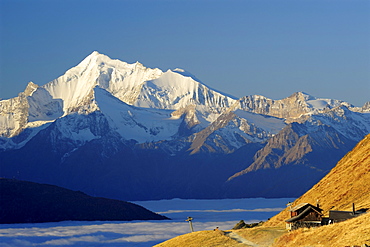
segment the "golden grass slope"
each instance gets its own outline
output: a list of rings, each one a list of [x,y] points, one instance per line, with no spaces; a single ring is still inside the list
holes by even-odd
[[[360,216],[343,222],[315,228],[305,229],[299,229],[288,233],[277,239],[273,246],[276,247],[295,247],[304,246],[317,247],[340,246],[362,246],[365,244],[370,245],[370,212]]]
[[[248,240],[254,243],[260,247],[268,247],[272,245],[274,243],[275,239],[281,236],[288,231],[285,230],[285,228],[275,227],[267,227],[261,226],[263,227],[259,227],[249,228],[245,229],[235,230],[236,233]]]
[[[298,199],[294,201],[293,206],[298,204],[307,202],[315,205],[317,200],[319,200],[320,206],[324,211],[324,214],[327,214],[329,210],[352,210],[352,203],[355,203],[356,210],[363,208],[370,208],[370,134],[356,145],[354,149],[345,155],[338,163],[324,178]],[[289,213],[286,209],[266,222],[263,226],[285,226],[285,220],[289,218]]]
[[[235,246],[235,247],[240,246],[246,246],[241,244],[234,240],[224,235],[223,231],[199,231],[179,236],[166,241],[154,246],[157,247],[177,247],[181,246],[192,247],[205,247],[224,246],[228,247]]]

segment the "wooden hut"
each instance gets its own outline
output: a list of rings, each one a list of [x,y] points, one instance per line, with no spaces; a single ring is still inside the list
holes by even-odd
[[[291,218],[285,221],[287,222],[286,228],[289,230],[294,230],[303,227],[314,227],[321,226],[321,222],[323,217],[322,211],[324,211],[318,206],[320,205],[314,206],[308,203],[302,203],[290,209],[290,214]]]
[[[355,209],[355,205],[356,204],[352,203],[352,211],[342,211],[330,210],[329,213],[329,223],[335,223],[344,221],[358,216],[366,212],[369,209],[361,209],[356,211]]]
[[[351,211],[338,211],[333,210],[329,211],[329,222],[332,223],[336,223],[344,221],[348,219],[350,219],[356,217],[356,215]]]

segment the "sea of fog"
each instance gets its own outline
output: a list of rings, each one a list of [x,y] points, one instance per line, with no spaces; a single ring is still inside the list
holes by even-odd
[[[0,225],[0,246],[112,246],[122,246],[127,247],[140,246],[144,247],[152,246],[174,237],[190,232],[189,222],[185,221],[188,217],[193,217],[193,225],[194,231],[211,230],[218,227],[222,230],[226,230],[230,229],[242,219],[247,223],[264,221],[276,214],[284,208],[289,201],[293,201],[295,198],[263,199],[265,198],[250,198],[248,199],[197,200],[188,200],[178,199],[154,201],[139,201],[134,203],[141,205],[153,211],[171,218],[171,220],[157,221],[139,221],[123,222],[111,221],[107,222],[103,221],[84,222],[78,221],[68,221],[53,223],[15,224],[4,224]]]

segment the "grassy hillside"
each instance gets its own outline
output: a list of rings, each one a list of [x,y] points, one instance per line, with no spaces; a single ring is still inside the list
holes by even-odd
[[[285,228],[275,227],[267,227],[261,226],[263,227],[255,227],[253,228],[236,230],[236,233],[254,243],[260,247],[266,247],[270,246],[274,243],[275,239],[281,236],[288,231],[285,230]]]
[[[180,246],[193,247],[205,247],[224,246],[228,247],[246,246],[241,244],[234,240],[224,235],[223,231],[198,231],[200,232],[195,232],[179,236],[172,239],[166,241],[154,246],[157,247],[176,247]]]
[[[368,213],[361,216],[340,223],[324,226],[318,228],[304,229],[299,229],[288,233],[277,239],[273,247],[292,247],[307,246],[316,247],[339,246],[362,246],[365,244],[370,245],[370,214]]]
[[[315,204],[318,199],[320,206],[324,211],[324,214],[327,214],[329,210],[352,210],[352,203],[355,203],[356,210],[363,208],[370,209],[370,135],[367,135],[362,141],[357,144],[355,148],[342,158],[334,168],[319,182],[303,195],[294,202],[293,206],[305,202]],[[285,225],[284,220],[290,217],[287,210],[283,211],[266,222],[265,226],[281,226]]]

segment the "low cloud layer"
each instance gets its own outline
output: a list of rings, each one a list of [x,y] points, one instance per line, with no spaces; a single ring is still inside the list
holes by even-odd
[[[211,230],[217,227],[224,230],[231,229],[241,218],[247,222],[257,222],[261,220],[265,220],[280,211],[287,201],[292,199],[249,199],[227,200],[169,200],[149,202],[141,202],[148,208],[158,212],[171,218],[173,220],[157,221],[110,222],[68,222],[25,224],[10,224],[0,225],[0,247],[27,246],[121,246],[130,247],[151,246],[190,231],[189,223],[184,220],[191,215],[194,219],[193,225],[195,231],[207,230]],[[265,208],[260,206],[265,204]]]
[[[279,212],[283,210],[285,208],[259,208],[257,209],[237,209],[219,210],[169,210],[162,212],[157,212],[158,214],[162,214],[167,215],[165,214],[180,213],[192,213],[197,212],[197,213],[201,212],[210,213],[208,212],[217,213],[225,213],[244,212]]]

